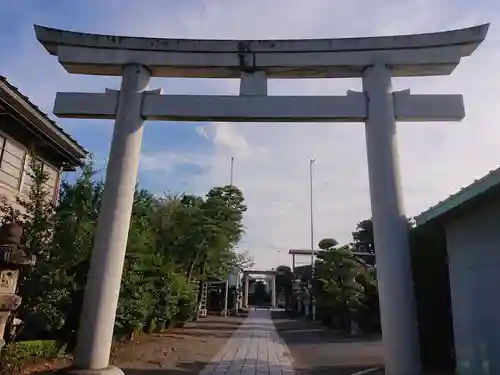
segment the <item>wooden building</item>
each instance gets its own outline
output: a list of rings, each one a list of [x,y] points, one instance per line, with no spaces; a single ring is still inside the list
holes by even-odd
[[[42,165],[49,178],[47,182],[47,188],[50,193],[49,198],[56,201],[62,172],[73,170],[84,162],[88,152],[66,133],[53,121],[15,87],[4,77],[0,75],[0,195],[16,206],[16,197],[26,196],[32,184],[29,174],[30,158],[35,157]]]

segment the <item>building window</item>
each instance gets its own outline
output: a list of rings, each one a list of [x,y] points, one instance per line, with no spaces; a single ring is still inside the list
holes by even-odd
[[[18,191],[20,186],[24,161],[26,151],[21,147],[5,138],[0,136],[0,144],[1,148],[0,161],[0,183],[2,183],[9,187]]]
[[[59,174],[58,170],[43,162],[37,159],[38,162],[42,163],[42,170],[47,174],[47,180],[44,185],[48,194],[47,199],[49,200],[53,200],[55,196],[56,191],[55,191],[58,181]],[[23,181],[22,193],[26,195],[29,194],[31,187],[33,184],[33,180],[30,175],[32,174],[31,165],[31,156],[28,155],[26,158],[25,175]]]
[[[21,192],[26,195],[28,195],[33,184],[33,180],[31,176],[33,172],[31,168],[31,156],[27,154],[26,158],[24,171],[24,175]]]
[[[0,135],[0,184],[1,184],[25,195],[29,194],[33,181],[31,177],[32,172],[30,167],[31,157],[24,148]],[[42,163],[42,167],[48,178],[45,184],[46,189],[48,193],[47,199],[51,200],[55,199],[57,186],[59,181],[59,171],[48,164],[43,162],[37,158],[38,162]]]

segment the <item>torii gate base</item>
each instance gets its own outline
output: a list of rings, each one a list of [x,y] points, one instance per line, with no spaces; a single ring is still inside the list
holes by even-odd
[[[396,141],[396,121],[453,121],[462,119],[465,115],[461,95],[412,95],[409,91],[392,92],[391,76],[449,75],[463,58],[470,55],[485,38],[488,24],[466,29],[440,33],[389,37],[313,40],[234,41],[220,40],[182,40],[104,36],[76,33],[35,26],[37,37],[50,54],[57,55],[61,64],[71,73],[123,76],[120,92],[107,91],[103,94],[58,93],[53,113],[61,117],[100,118],[116,118],[106,177],[104,194],[85,295],[74,365],[77,370],[94,374],[120,371],[109,367],[109,357],[140,151],[144,120],[203,121],[364,122],[367,147],[370,193],[377,259],[381,319],[385,352],[385,370],[387,375],[414,375],[420,373],[420,365],[406,220],[403,208]],[[362,77],[363,93],[348,92],[347,96],[267,96],[267,79],[302,77],[329,78]],[[171,77],[241,78],[240,96],[196,96],[160,95],[159,91],[151,92],[145,91],[150,77]]]

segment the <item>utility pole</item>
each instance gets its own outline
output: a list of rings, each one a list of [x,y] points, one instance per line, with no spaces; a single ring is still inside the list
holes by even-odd
[[[314,226],[313,203],[313,170],[315,159],[310,159],[309,167],[310,187],[310,235],[311,257],[311,282],[310,286],[311,304],[312,320],[315,321],[316,319],[316,300],[313,291],[313,281],[315,273],[315,264],[314,241]]]

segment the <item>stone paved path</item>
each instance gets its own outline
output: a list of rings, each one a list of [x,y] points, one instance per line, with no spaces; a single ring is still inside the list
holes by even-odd
[[[247,318],[219,352],[206,367],[199,373],[202,375],[295,375],[293,368],[291,355],[286,345],[277,333],[271,318],[270,310],[258,309],[255,311],[251,310]]]

